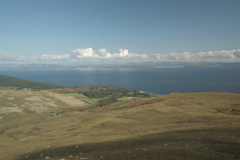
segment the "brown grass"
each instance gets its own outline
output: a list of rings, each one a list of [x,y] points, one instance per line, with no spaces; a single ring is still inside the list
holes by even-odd
[[[158,159],[161,154],[165,159],[169,156],[173,159],[191,157],[188,159],[232,159],[240,154],[234,151],[239,150],[240,138],[240,116],[217,111],[218,109],[223,110],[240,109],[240,106],[234,104],[240,104],[240,94],[216,93],[199,93],[183,94],[179,93],[158,97],[113,104],[107,106],[83,110],[79,113],[74,105],[66,112],[53,116],[46,113],[44,115],[28,114],[22,115],[18,113],[10,114],[1,114],[0,126],[0,130],[4,131],[0,135],[0,160],[23,159],[39,159],[42,152],[45,157],[41,159],[48,157],[54,158],[53,154],[58,154],[58,159],[78,159],[81,153],[81,158],[96,159],[119,159],[147,159]],[[64,102],[60,103],[54,99],[54,103],[60,105],[67,104]],[[42,96],[46,95],[51,96],[53,95],[42,92]],[[14,117],[16,120],[9,120]]]

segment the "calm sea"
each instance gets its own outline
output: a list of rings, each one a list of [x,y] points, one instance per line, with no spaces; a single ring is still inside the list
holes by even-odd
[[[97,69],[75,70],[0,70],[0,74],[5,75],[31,80],[50,83],[61,85],[66,87],[87,86],[113,86],[120,87],[128,89],[132,89],[141,90],[152,93],[161,95],[176,92],[207,92],[211,91],[218,92],[223,92],[240,93],[240,68],[223,67],[211,68],[158,68],[136,69]]]

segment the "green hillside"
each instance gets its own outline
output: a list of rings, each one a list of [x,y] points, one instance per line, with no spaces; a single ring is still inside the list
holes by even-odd
[[[60,89],[56,90],[57,92],[58,93],[73,96],[90,104],[92,104],[98,106],[104,106],[112,103],[126,101],[127,101],[146,98],[152,97],[154,96],[150,94],[142,91],[135,90],[131,90],[117,87],[101,87],[83,86],[79,87],[69,88]]]
[[[28,80],[21,79],[8,76],[2,75],[0,75],[0,86],[12,87],[16,87],[18,89],[24,89],[24,88],[36,90],[49,89],[65,88],[63,86],[47,83],[39,82]]]

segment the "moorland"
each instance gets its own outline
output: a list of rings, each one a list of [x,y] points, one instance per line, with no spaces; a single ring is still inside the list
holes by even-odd
[[[53,160],[92,160],[101,159],[110,160],[114,159],[119,160],[128,160],[132,159],[141,160],[145,159],[158,160],[180,160],[184,159],[195,160],[215,159],[222,160],[240,159],[240,95],[231,93],[208,92],[202,93],[174,93],[162,96],[154,96],[141,91],[130,90],[114,87],[85,87],[65,88],[61,86],[37,88],[33,88],[29,87],[29,81],[22,80],[21,84],[26,83],[20,86],[8,79],[11,84],[0,85],[0,160],[42,160],[46,159]],[[37,81],[36,86],[44,85]],[[0,82],[5,82],[1,78]],[[31,80],[31,84],[36,83]]]

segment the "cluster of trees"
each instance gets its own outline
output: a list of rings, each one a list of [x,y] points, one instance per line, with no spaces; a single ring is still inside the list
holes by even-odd
[[[112,96],[111,96],[107,98],[99,100],[97,105],[99,106],[103,106],[113,103],[117,102],[119,97],[114,95]]]
[[[88,90],[83,92],[79,92],[80,94],[84,94],[86,96],[90,98],[103,98],[108,96],[117,95],[126,95],[129,91],[129,90],[121,88],[113,87],[92,87]]]
[[[135,90],[129,90],[121,88],[111,87],[113,88],[97,88],[99,89],[94,88],[87,91],[81,92],[78,93],[81,94],[82,94],[90,98],[103,98],[109,96],[113,96],[113,95],[120,97],[128,96],[135,97],[148,97],[152,96],[148,93],[143,92]]]
[[[82,93],[80,91],[80,93],[90,98],[101,98],[111,95],[109,92],[97,91],[86,91]]]
[[[148,93],[135,90],[131,90],[130,95],[134,97],[138,97],[147,98],[152,96]]]
[[[148,93],[143,92],[135,90],[131,90],[115,87],[91,87],[90,89],[80,92],[77,93],[82,94],[92,99],[93,98],[100,98],[100,100],[98,102],[98,106],[102,106],[113,103],[118,101],[118,98],[125,97],[139,97],[143,98],[150,97],[152,96]]]

